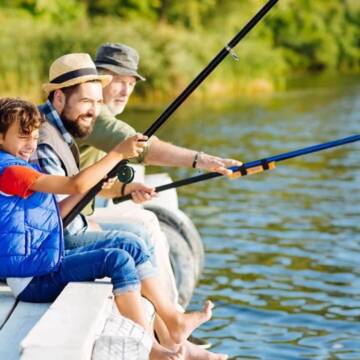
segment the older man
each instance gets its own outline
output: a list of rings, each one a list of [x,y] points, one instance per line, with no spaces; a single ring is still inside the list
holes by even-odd
[[[98,117],[92,132],[88,137],[76,141],[80,145],[81,159],[83,164],[92,162],[98,156],[100,150],[108,152],[113,144],[135,133],[134,129],[124,122],[116,119],[116,115],[122,114],[138,80],[143,81],[146,79],[138,73],[138,66],[139,56],[135,49],[122,44],[104,44],[98,50],[96,56],[95,63],[100,74],[112,75],[113,79],[103,90],[104,102],[106,106],[102,107],[101,113]],[[180,147],[161,140],[155,136],[152,136],[145,151],[139,160],[149,165],[156,165],[171,166],[195,168],[207,171],[214,171],[222,173],[226,175],[230,173],[227,167],[241,164],[236,160],[223,158],[210,155],[200,151]]]

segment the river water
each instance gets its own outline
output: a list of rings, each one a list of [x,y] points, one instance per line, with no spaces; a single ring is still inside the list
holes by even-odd
[[[275,170],[231,181],[223,177],[179,189],[181,207],[195,222],[202,236],[206,251],[205,269],[191,306],[196,308],[208,297],[216,303],[213,319],[198,330],[196,335],[209,339],[213,344],[213,350],[228,353],[232,359],[360,359],[360,161],[360,142],[279,163]],[[228,157],[238,158],[245,162],[360,133],[360,77],[344,76],[293,81],[286,92],[255,98],[226,101],[219,99],[211,104],[200,104],[193,100],[179,109],[176,116],[157,134],[162,138],[181,145]],[[193,172],[178,169],[169,171],[174,179],[192,176]],[[148,113],[143,118],[144,129],[156,116]]]

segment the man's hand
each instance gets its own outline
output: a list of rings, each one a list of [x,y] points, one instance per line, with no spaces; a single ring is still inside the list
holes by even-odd
[[[126,185],[125,190],[125,195],[131,193],[132,199],[134,202],[140,204],[146,201],[150,200],[154,197],[158,195],[157,194],[154,187],[146,186],[145,184],[139,183],[134,183],[134,182]]]
[[[233,166],[241,166],[242,162],[232,159],[226,159],[210,155],[203,153],[199,153],[199,155],[197,161],[196,168],[212,172],[215,172],[223,174],[228,176],[232,174],[232,171],[226,168]]]

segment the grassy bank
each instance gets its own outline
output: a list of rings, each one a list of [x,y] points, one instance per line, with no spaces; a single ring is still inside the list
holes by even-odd
[[[74,16],[69,19],[59,18],[52,16],[35,16],[26,10],[6,8],[0,9],[1,34],[0,39],[0,95],[23,96],[35,101],[42,100],[41,84],[47,80],[49,66],[55,58],[69,52],[87,52],[93,55],[100,44],[108,41],[125,43],[137,48],[141,56],[140,69],[148,81],[138,87],[137,94],[138,100],[150,102],[170,98],[179,93],[209,62],[238,31],[255,12],[261,2],[257,1],[244,1],[238,12],[226,12],[226,8],[220,8],[224,14],[208,19],[206,24],[195,29],[179,24],[172,24],[137,17],[133,19],[109,16]],[[349,25],[342,22],[350,16],[343,12],[332,16],[328,25],[333,28],[332,32],[327,31],[326,22],[330,14],[319,11],[309,19],[309,9],[303,8],[298,12],[290,6],[292,1],[288,0],[278,5],[275,11],[254,29],[251,33],[235,50],[241,61],[234,61],[230,56],[219,66],[194,95],[200,97],[237,96],[243,94],[270,92],[275,88],[283,87],[287,76],[299,72],[331,70],[340,71],[360,71],[360,55],[359,44],[360,32],[357,16]]]

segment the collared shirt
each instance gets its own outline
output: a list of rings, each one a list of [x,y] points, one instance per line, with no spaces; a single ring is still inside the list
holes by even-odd
[[[31,161],[37,162],[43,171],[52,175],[57,175],[66,176],[66,171],[63,166],[61,161],[58,156],[51,147],[45,144],[39,144],[35,156],[32,157]],[[39,106],[40,112],[46,117],[49,122],[57,128],[70,148],[74,145],[74,141],[70,133],[66,129],[59,115],[52,105],[49,100]],[[84,232],[87,228],[88,224],[84,215],[80,214],[64,229],[64,233],[74,235]],[[56,197],[58,202],[69,196],[67,195],[57,195]]]

